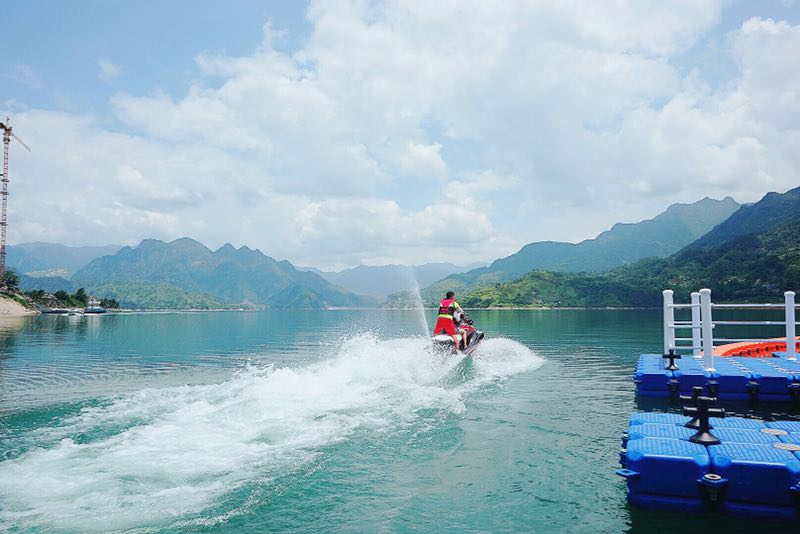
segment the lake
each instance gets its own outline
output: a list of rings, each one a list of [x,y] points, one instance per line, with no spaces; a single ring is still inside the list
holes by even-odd
[[[472,360],[428,355],[421,323],[434,323],[434,312],[333,310],[48,316],[0,320],[0,529],[16,532],[649,532],[677,529],[752,533],[763,524],[712,515],[699,516],[638,511],[626,505],[624,481],[615,475],[621,436],[630,412],[637,409],[678,409],[659,403],[636,404],[631,371],[640,353],[662,350],[660,310],[485,310],[470,313],[487,338]],[[770,408],[796,419],[800,413],[790,406]],[[769,526],[773,532],[796,532],[796,525]],[[756,408],[744,404],[739,413],[756,414]]]

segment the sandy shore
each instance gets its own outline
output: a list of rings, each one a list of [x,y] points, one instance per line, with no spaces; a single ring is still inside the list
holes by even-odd
[[[30,315],[34,315],[38,312],[26,308],[17,302],[4,296],[0,296],[0,317],[13,317]]]

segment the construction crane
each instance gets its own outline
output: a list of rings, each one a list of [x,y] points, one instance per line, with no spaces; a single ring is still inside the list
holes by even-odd
[[[9,146],[12,137],[30,152],[30,148],[20,139],[14,134],[10,123],[10,119],[6,116],[6,123],[0,122],[0,128],[3,133],[3,163],[2,186],[2,214],[0,220],[0,288],[4,285],[4,278],[6,267],[6,247],[8,190],[9,174],[8,166]]]

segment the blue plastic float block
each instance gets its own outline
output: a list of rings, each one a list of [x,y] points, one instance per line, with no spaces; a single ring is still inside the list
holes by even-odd
[[[774,357],[779,358],[783,360],[785,360],[789,362],[800,363],[800,352],[796,353],[795,354],[795,360],[788,360],[788,357],[786,352],[782,351],[775,351],[777,352],[773,352]]]
[[[696,429],[687,428],[681,425],[675,424],[644,423],[631,425],[628,431],[628,441],[632,440],[641,439],[646,437],[657,438],[666,438],[687,440],[696,433]]]
[[[662,424],[683,425],[688,422],[691,418],[682,415],[671,413],[643,412],[634,412],[630,415],[629,424],[631,426],[648,423]]]
[[[630,496],[645,495],[656,495],[703,500],[698,480],[710,470],[710,459],[706,448],[700,445],[681,440],[666,438],[646,437],[628,441],[626,460],[627,471],[636,475],[626,477]]]
[[[691,393],[693,387],[698,386],[704,387],[710,378],[715,378],[717,377],[699,367],[695,368],[681,368],[677,371],[673,371],[673,378],[678,381],[678,391],[682,394],[686,395]]]
[[[777,436],[781,442],[793,444],[800,445],[800,433],[788,433],[783,435]],[[795,452],[795,455],[800,458],[800,452]]]
[[[712,428],[733,428],[744,429],[759,430],[766,427],[766,424],[761,420],[738,417],[734,417],[718,418],[712,417],[708,419]]]
[[[715,358],[715,367],[716,371],[713,376],[718,384],[716,395],[720,400],[748,400],[751,396],[748,389],[748,385],[752,379],[752,373],[742,366],[728,358]]]
[[[743,503],[751,506],[755,504],[766,504],[772,506],[794,506],[797,485],[800,480],[800,460],[791,452],[779,449],[771,445],[729,442],[708,447],[713,471],[728,481],[725,488],[725,501]]]
[[[704,370],[706,365],[702,356],[688,356],[683,362],[681,368],[686,369],[691,369]]]
[[[739,428],[714,428],[711,433],[718,438],[723,443],[733,442],[738,443],[746,443],[770,445],[781,442],[776,435],[763,432],[763,430],[769,430],[766,427],[760,430],[756,430]]]
[[[778,358],[762,358],[758,360],[762,366],[767,366],[783,374],[792,379],[796,380],[800,379],[797,374],[800,373],[800,367],[797,366],[797,362],[790,362],[790,361]]]
[[[651,423],[655,424],[678,425],[682,426],[690,420],[689,417],[673,413],[643,412],[632,412],[629,418],[629,426]],[[713,417],[708,419],[713,428],[735,428],[757,430],[768,427],[774,423],[764,423],[762,420],[737,417],[715,418]],[[782,422],[778,424],[786,423],[790,425],[798,425],[798,432],[800,432],[800,422]],[[786,428],[776,426],[775,428]],[[630,430],[635,431],[632,427]]]
[[[672,394],[669,385],[672,373],[669,371],[664,370],[662,371],[637,371],[634,379],[636,386],[636,393],[641,396],[648,397],[670,397]]]
[[[639,424],[633,424],[628,428],[627,439],[623,439],[623,447],[625,447],[628,441],[646,437],[679,439],[687,441],[696,433],[696,429],[688,428],[682,425],[676,424],[643,423]],[[713,435],[717,437],[722,443],[729,442],[763,444],[770,445],[782,441],[775,435],[763,431],[770,430],[765,427],[759,430],[733,427],[719,427],[712,430]],[[800,442],[800,434],[797,434],[798,442]]]
[[[785,356],[782,358],[777,358],[772,360],[776,366],[782,367],[794,373],[795,380],[800,382],[800,354],[798,354],[795,360],[788,360]]]
[[[800,421],[772,421],[765,424],[769,428],[784,430],[791,433],[800,433]]]
[[[790,391],[789,387],[794,381],[794,374],[791,372],[782,371],[760,359],[756,359],[748,365],[753,372],[753,380],[759,384],[758,391],[758,395],[759,399],[768,400],[790,400]]]
[[[800,353],[795,354],[795,359],[793,360],[788,359],[785,352],[775,352],[772,358],[758,358],[768,362],[773,365],[785,367],[792,370],[800,370]]]
[[[638,359],[637,366],[649,366],[659,368],[665,368],[665,360],[662,355],[656,354],[641,354]]]
[[[637,363],[637,369],[658,371],[659,370],[666,370],[667,362],[661,355],[655,354],[641,354]],[[680,365],[681,360],[677,360],[675,364]]]
[[[668,384],[672,377],[672,371],[665,370],[665,364],[661,355],[649,354],[642,354],[639,358],[634,374],[634,378],[637,393],[643,396],[669,397],[671,394]]]

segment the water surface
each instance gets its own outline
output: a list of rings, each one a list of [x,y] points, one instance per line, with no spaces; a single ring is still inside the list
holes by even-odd
[[[620,439],[629,412],[637,408],[676,409],[662,404],[636,406],[631,375],[638,353],[661,350],[661,312],[636,310],[473,311],[472,316],[490,337],[472,360],[433,357],[427,353],[415,311],[223,312],[113,315],[87,317],[35,317],[0,323],[0,529],[16,532],[340,532],[649,532],[680,528],[749,532],[764,525],[712,515],[694,516],[636,511],[626,506],[624,482],[614,475]],[[790,405],[768,409],[797,418]],[[746,405],[735,408],[746,415],[763,408]],[[795,531],[786,525],[768,527],[777,532]]]

